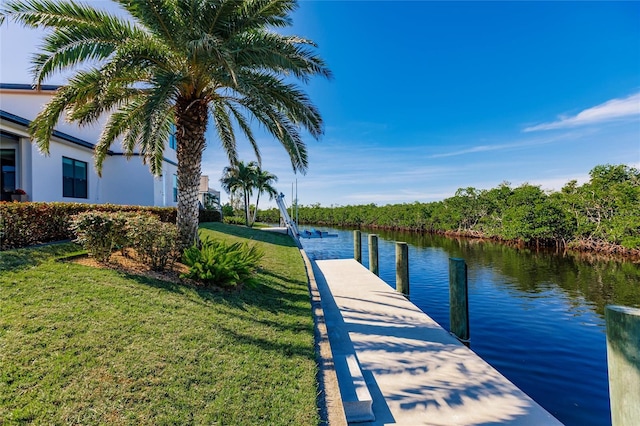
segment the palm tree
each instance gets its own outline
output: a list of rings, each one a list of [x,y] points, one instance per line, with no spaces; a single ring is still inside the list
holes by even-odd
[[[178,170],[178,228],[183,246],[191,245],[197,238],[198,216],[198,190],[203,152],[206,146],[205,133],[210,115],[222,146],[232,165],[237,159],[235,128],[243,132],[260,160],[259,149],[250,124],[253,119],[279,141],[288,153],[294,170],[305,174],[308,165],[306,146],[301,136],[301,127],[316,139],[323,133],[322,118],[306,94],[296,85],[284,79],[291,76],[305,82],[315,75],[330,77],[330,72],[322,59],[313,52],[314,42],[294,35],[281,35],[269,30],[291,26],[290,14],[297,6],[296,0],[115,0],[130,16],[125,18],[69,1],[32,0],[28,1],[7,0],[0,7],[0,25],[7,19],[35,28],[49,28],[42,49],[33,59],[34,82],[39,85],[52,74],[82,66],[56,94],[32,123],[30,132],[41,151],[47,153],[52,132],[62,114],[66,112],[66,119],[84,124],[94,123],[102,114],[110,114],[95,148],[95,165],[99,174],[110,146],[117,140],[121,140],[126,154],[133,155],[136,148],[155,176],[161,174],[163,154],[172,123],[176,126]]]
[[[263,193],[267,193],[270,200],[278,194],[277,190],[273,187],[273,183],[277,182],[278,178],[273,174],[265,170],[263,170],[258,166],[256,170],[256,174],[254,180],[254,189],[256,189],[257,195],[254,212],[253,219],[251,223],[254,224],[256,220],[260,196]]]
[[[241,192],[244,201],[245,221],[246,226],[250,226],[250,214],[249,209],[250,197],[255,186],[258,167],[257,162],[251,162],[245,166],[245,162],[240,161],[235,163],[235,165],[225,167],[221,181],[223,189],[229,193],[237,192]]]

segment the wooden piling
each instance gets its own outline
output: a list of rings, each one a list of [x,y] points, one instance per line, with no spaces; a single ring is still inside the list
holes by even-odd
[[[404,242],[396,242],[396,290],[408,297],[410,293],[409,278],[408,253],[408,244]]]
[[[605,307],[605,313],[609,383],[609,388],[612,426],[626,426],[637,425],[640,418],[640,309],[622,306],[610,305]]]
[[[463,342],[468,342],[470,337],[469,328],[468,299],[468,291],[467,266],[464,259],[454,258],[449,258],[449,276],[450,298],[450,331]]]
[[[354,230],[354,259],[360,263],[362,263],[362,258],[361,239],[361,231],[359,230]]]
[[[378,251],[378,235],[374,234],[369,234],[368,238],[369,260],[369,270],[376,275],[379,276]]]

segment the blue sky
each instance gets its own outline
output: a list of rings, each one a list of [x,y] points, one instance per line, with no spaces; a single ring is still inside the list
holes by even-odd
[[[459,187],[493,188],[505,180],[516,186],[526,182],[557,191],[572,178],[584,183],[594,165],[610,163],[640,167],[640,2],[537,2],[301,1],[290,32],[313,39],[335,76],[331,81],[316,79],[305,87],[325,118],[325,134],[320,141],[307,138],[310,163],[307,175],[294,175],[284,149],[265,134],[260,138],[264,168],[280,177],[277,186],[291,202],[291,184],[297,179],[299,203],[330,205],[430,202],[452,196]],[[36,47],[37,34],[6,24],[1,30],[1,82],[28,82],[28,56]],[[212,135],[203,160],[203,171],[216,183],[227,160]],[[241,144],[241,157],[248,162],[255,159],[247,144]]]

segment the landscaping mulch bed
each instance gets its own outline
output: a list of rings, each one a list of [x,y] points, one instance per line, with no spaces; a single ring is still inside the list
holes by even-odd
[[[137,260],[134,250],[128,249],[124,255],[119,251],[113,253],[109,259],[109,263],[102,263],[90,256],[84,255],[66,259],[66,261],[72,262],[92,267],[116,270],[127,274],[138,275],[169,282],[177,284],[183,284],[197,286],[196,282],[188,279],[180,278],[180,275],[188,272],[188,267],[180,262],[176,262],[170,267],[163,271],[154,271],[147,265]]]

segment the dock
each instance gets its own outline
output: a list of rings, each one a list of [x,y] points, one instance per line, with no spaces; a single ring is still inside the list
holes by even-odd
[[[330,365],[334,369],[347,424],[370,425],[484,425],[561,425],[560,422],[470,349],[465,346],[407,299],[354,259],[340,260],[322,260],[310,262],[312,279],[317,287],[333,361]]]

